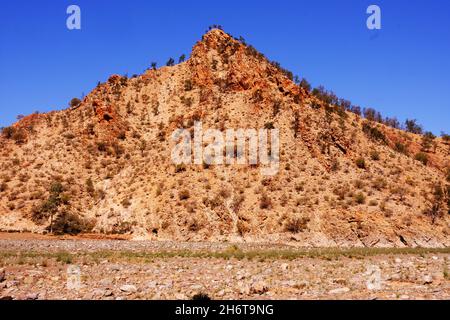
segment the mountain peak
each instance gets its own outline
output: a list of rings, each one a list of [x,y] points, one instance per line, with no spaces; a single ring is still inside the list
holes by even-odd
[[[146,72],[143,76],[129,77],[114,75],[106,82],[98,86],[73,108],[24,118],[15,126],[5,129],[0,140],[0,166],[3,170],[0,185],[0,228],[6,230],[54,231],[72,222],[77,232],[134,233],[152,239],[191,240],[195,241],[232,239],[238,236],[249,241],[297,241],[303,245],[403,246],[407,244],[427,246],[449,245],[449,214],[443,214],[446,203],[438,203],[440,211],[428,211],[436,203],[430,183],[446,183],[444,173],[432,165],[450,158],[449,146],[437,139],[435,148],[426,153],[428,163],[410,157],[421,151],[420,137],[375,123],[319,99],[292,81],[291,75],[242,40],[237,40],[219,28],[208,31],[195,45],[190,59],[184,63]],[[278,129],[280,136],[280,170],[276,176],[262,177],[259,165],[176,165],[171,158],[174,130],[185,128],[195,133],[195,122],[201,122],[204,129],[216,129],[221,132],[231,129]],[[396,145],[404,146],[409,152],[399,152]]]

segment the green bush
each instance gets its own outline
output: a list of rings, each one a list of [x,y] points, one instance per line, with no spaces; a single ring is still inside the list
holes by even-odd
[[[422,150],[426,152],[429,151],[432,146],[433,146],[435,138],[436,138],[434,134],[430,132],[425,132],[423,136],[422,137]]]
[[[385,136],[378,128],[374,127],[373,127],[367,122],[365,122],[362,127],[363,132],[364,132],[369,139],[382,142],[386,144],[387,142],[387,140]]]
[[[24,130],[20,128],[18,129],[11,126],[10,127],[6,127],[2,129],[2,133],[5,138],[14,140],[17,144],[21,144],[25,142],[26,140],[26,134]]]
[[[357,159],[356,158],[355,164],[356,162],[357,167],[361,169],[366,169],[366,166],[365,159],[361,157]]]
[[[63,204],[68,204],[69,200],[69,196],[67,194],[63,194],[64,190],[63,186],[60,181],[56,181],[52,183],[49,189],[50,195],[48,199],[44,201],[38,206],[32,207],[31,218],[33,222],[37,223],[42,224],[50,217],[52,218],[58,211],[59,207]],[[50,223],[49,229],[52,230],[52,223]]]
[[[371,151],[370,155],[372,160],[376,161],[380,160],[380,155],[378,151],[374,150],[372,151]]]
[[[413,120],[409,120],[408,118],[405,122],[405,127],[406,131],[416,134],[421,134],[423,130],[421,126],[420,126],[415,119]]]
[[[307,229],[307,225],[310,220],[309,218],[305,217],[300,218],[296,217],[292,218],[287,221],[284,227],[286,232],[287,231],[293,233],[298,233],[303,231]]]
[[[360,204],[364,204],[366,200],[366,196],[361,192],[358,192],[360,193],[356,194],[355,199],[356,203]]]
[[[205,293],[201,292],[196,294],[192,297],[192,300],[201,301],[209,301],[212,299]]]
[[[169,59],[166,64],[166,66],[174,66],[175,62],[173,58],[169,58]]]
[[[263,209],[270,209],[272,206],[272,200],[266,195],[268,194],[263,193],[260,200],[260,208]]]
[[[2,129],[2,134],[3,134],[5,138],[10,139],[11,139],[15,131],[16,130],[12,127],[6,127]]]
[[[185,91],[191,91],[193,89],[193,85],[191,80],[186,80],[184,84],[184,87]]]
[[[425,165],[427,165],[428,161],[428,155],[422,152],[420,152],[415,155],[415,160],[422,162]]]
[[[98,151],[103,152],[107,151],[108,147],[108,144],[105,142],[97,142],[97,147]]]
[[[73,98],[73,100],[72,98],[69,104],[70,106],[71,107],[73,108],[79,106],[81,104],[81,100],[77,98]]]
[[[64,212],[58,216],[53,223],[52,228],[53,233],[57,235],[67,234],[74,235],[84,232],[89,232],[93,229],[93,224],[87,221],[72,213]],[[50,226],[46,228],[49,230]]]
[[[299,84],[300,87],[304,89],[308,92],[312,91],[311,90],[311,86],[309,82],[304,78],[303,77]]]
[[[448,134],[444,132],[442,132],[441,135],[442,140],[446,143],[449,143],[450,141],[450,134]]]
[[[394,147],[395,150],[400,153],[407,154],[408,154],[408,151],[406,145],[402,143],[398,142],[397,141]]]
[[[182,200],[186,200],[190,198],[190,195],[189,190],[186,189],[179,192],[179,199]]]

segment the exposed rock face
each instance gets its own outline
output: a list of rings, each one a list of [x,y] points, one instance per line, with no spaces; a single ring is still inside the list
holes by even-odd
[[[221,30],[213,30],[194,46],[190,59],[175,66],[146,71],[143,75],[129,79],[115,74],[88,94],[77,108],[26,117],[13,126],[23,134],[16,139],[3,135],[1,139],[0,165],[2,169],[0,200],[0,228],[7,230],[43,231],[48,228],[53,215],[55,227],[65,232],[76,232],[80,230],[105,233],[131,233],[140,239],[264,241],[290,241],[299,245],[332,246],[448,246],[450,242],[449,216],[444,201],[436,218],[422,213],[432,206],[434,184],[446,185],[444,169],[449,163],[450,147],[438,139],[426,166],[407,155],[395,151],[392,146],[401,141],[407,143],[412,153],[420,149],[421,137],[377,124],[370,123],[356,115],[327,105],[291,81],[285,72],[252,48],[234,39]],[[277,128],[280,132],[280,171],[273,177],[262,176],[259,166],[232,165],[222,166],[189,165],[177,167],[170,158],[174,143],[170,137],[177,128],[193,129],[195,121],[201,121],[204,129]],[[385,142],[376,141],[367,134],[367,126],[376,128],[385,135]],[[57,218],[70,211],[70,225]],[[52,188],[56,181],[62,185],[62,190]],[[364,167],[355,163],[360,157],[364,159]]]

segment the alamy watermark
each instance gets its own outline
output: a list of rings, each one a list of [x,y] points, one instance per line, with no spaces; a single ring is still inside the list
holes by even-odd
[[[369,265],[365,274],[368,277],[366,282],[366,286],[368,290],[381,290],[382,288],[382,283],[381,270],[378,266],[374,265]]]
[[[177,129],[172,134],[172,141],[177,142],[172,151],[171,156],[173,163],[180,165],[182,164],[187,165],[191,164],[202,165],[260,165],[261,175],[272,176],[277,174],[279,169],[279,152],[280,146],[278,129],[229,129],[222,131],[215,129],[211,129],[203,130],[202,122],[195,122],[192,135],[192,130],[186,129]]]
[[[367,18],[366,24],[368,29],[371,30],[380,30],[381,28],[381,8],[377,5],[371,5],[367,8],[366,13],[371,15]]]
[[[75,265],[69,265],[67,268],[67,275],[66,288],[69,290],[79,290],[81,287],[81,270],[79,266]]]
[[[81,10],[79,6],[77,5],[70,5],[69,7],[68,5],[66,12],[69,16],[66,21],[66,25],[69,30],[80,30],[81,28]]]
[[[71,5],[67,7],[66,12],[69,16],[68,16],[66,21],[66,25],[69,30],[81,30],[81,8],[77,5]],[[381,30],[381,9],[378,5],[372,4],[367,7],[366,13],[370,15],[366,21],[366,25],[369,30]]]

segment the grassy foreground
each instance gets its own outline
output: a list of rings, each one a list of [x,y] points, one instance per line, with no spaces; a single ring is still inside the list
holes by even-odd
[[[227,259],[270,260],[292,260],[300,258],[318,258],[328,260],[333,260],[341,257],[356,258],[361,258],[380,255],[412,255],[439,254],[450,254],[450,248],[315,248],[293,249],[279,249],[243,250],[235,245],[233,245],[222,251],[188,250],[154,251],[153,252],[125,250],[121,251],[103,250],[88,252],[81,252],[73,253],[65,251],[50,252],[40,251],[12,251],[4,250],[0,251],[0,262],[14,262],[20,264],[35,263],[44,259],[56,259],[56,261],[69,264],[75,261],[93,262],[97,263],[103,260],[125,262],[145,263],[154,261],[156,259],[179,258],[205,258]]]

